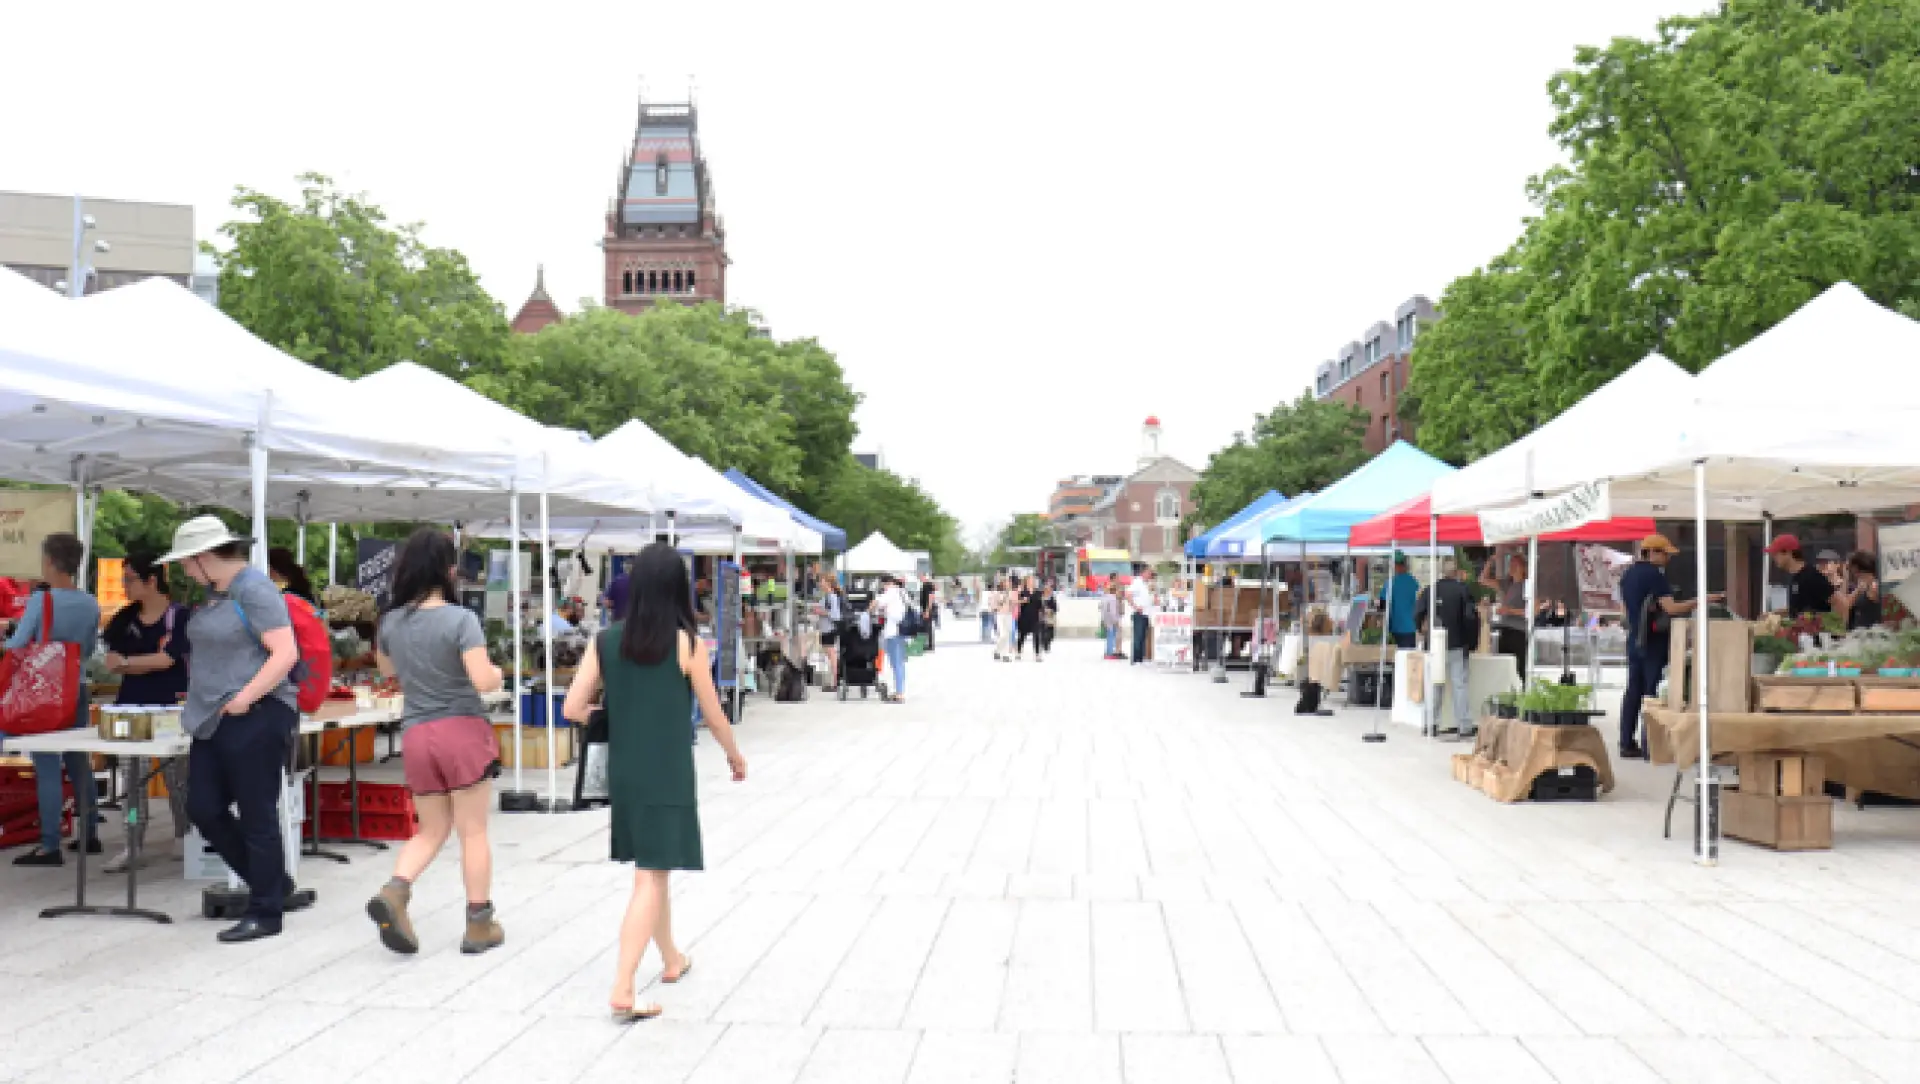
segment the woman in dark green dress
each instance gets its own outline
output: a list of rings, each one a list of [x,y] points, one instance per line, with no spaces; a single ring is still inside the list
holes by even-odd
[[[698,635],[685,568],[674,549],[658,542],[639,553],[631,571],[627,613],[592,642],[567,693],[566,717],[584,723],[604,686],[609,726],[609,791],[611,811],[611,858],[635,865],[633,892],[621,928],[619,962],[610,1002],[615,1020],[626,1022],[660,1015],[660,1005],[635,1005],[635,975],[649,941],[657,946],[663,963],[662,982],[677,983],[693,964],[674,944],[670,928],[669,871],[703,869],[693,751],[686,730],[696,700],[709,730],[725,751],[733,780],[744,781],[746,766],[715,690],[709,653]]]

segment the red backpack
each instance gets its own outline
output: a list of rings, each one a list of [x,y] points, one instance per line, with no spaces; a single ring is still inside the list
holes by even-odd
[[[300,659],[288,676],[297,687],[297,707],[302,714],[319,710],[332,686],[332,643],[330,633],[311,603],[296,595],[283,592]],[[252,626],[236,599],[231,602],[243,625],[252,633]]]

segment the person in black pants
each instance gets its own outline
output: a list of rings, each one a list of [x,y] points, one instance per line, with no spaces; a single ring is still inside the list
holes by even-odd
[[[934,650],[936,618],[935,607],[935,586],[930,578],[921,583],[919,595],[919,606],[923,621],[926,652],[930,653]]]
[[[1042,593],[1037,640],[1038,649],[1051,653],[1057,620],[1058,605],[1053,584],[1049,581]]]
[[[1153,603],[1153,581],[1156,573],[1149,567],[1141,571],[1128,586],[1128,600],[1132,613],[1132,644],[1131,665],[1139,665],[1147,661],[1150,614]]]
[[[173,549],[159,563],[176,563],[208,591],[208,600],[191,618],[194,650],[181,726],[193,739],[189,760],[188,815],[208,843],[248,886],[249,900],[242,921],[217,935],[223,943],[245,942],[278,935],[293,882],[287,871],[279,812],[282,783],[298,724],[296,691],[289,678],[300,658],[285,599],[266,574],[248,564],[249,541],[231,535],[217,517],[203,516],[184,523],[175,533]]]
[[[1015,651],[1016,660],[1022,657],[1026,643],[1031,637],[1035,650],[1036,661],[1042,661],[1045,650],[1040,632],[1042,603],[1042,596],[1036,577],[1028,576],[1020,588],[1017,597],[1016,625],[1017,639]]]
[[[1670,618],[1693,613],[1698,602],[1676,602],[1665,569],[1677,549],[1664,535],[1654,534],[1640,541],[1638,560],[1621,576],[1620,591],[1626,619],[1628,672],[1621,708],[1619,753],[1623,758],[1640,759],[1647,757],[1646,747],[1638,740],[1641,706],[1644,698],[1658,690],[1670,653]],[[1709,595],[1709,601],[1718,601],[1719,595]]]

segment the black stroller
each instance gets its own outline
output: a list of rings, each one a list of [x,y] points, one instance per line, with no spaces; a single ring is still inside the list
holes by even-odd
[[[883,700],[888,693],[879,675],[879,661],[881,653],[881,628],[878,619],[870,617],[866,634],[862,636],[860,616],[854,615],[841,620],[838,636],[838,670],[835,677],[839,699],[847,700],[849,684],[858,688],[862,699],[867,698],[871,689],[878,689]]]

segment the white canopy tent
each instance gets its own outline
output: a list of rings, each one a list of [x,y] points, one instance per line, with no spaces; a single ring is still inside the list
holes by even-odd
[[[917,569],[916,558],[901,549],[880,532],[875,532],[849,550],[839,559],[840,570],[844,573],[890,573],[904,575],[915,573]]]
[[[1879,306],[1850,284],[1837,284],[1768,331],[1718,360],[1694,379],[1691,396],[1665,413],[1672,423],[1663,427],[1657,414],[1629,440],[1617,440],[1590,464],[1558,463],[1535,477],[1539,490],[1552,493],[1595,481],[1606,482],[1612,513],[1695,518],[1697,540],[1705,540],[1707,520],[1857,512],[1913,503],[1920,491],[1920,389],[1910,377],[1920,357],[1920,324]],[[1708,668],[1703,629],[1693,666],[1700,715],[1697,781],[1702,810],[1717,801],[1707,708]],[[1696,861],[1717,862],[1718,817],[1697,817]],[[1706,546],[1696,541],[1697,575],[1702,595],[1708,591]],[[1857,402],[1821,397],[1822,387],[1858,392]]]

